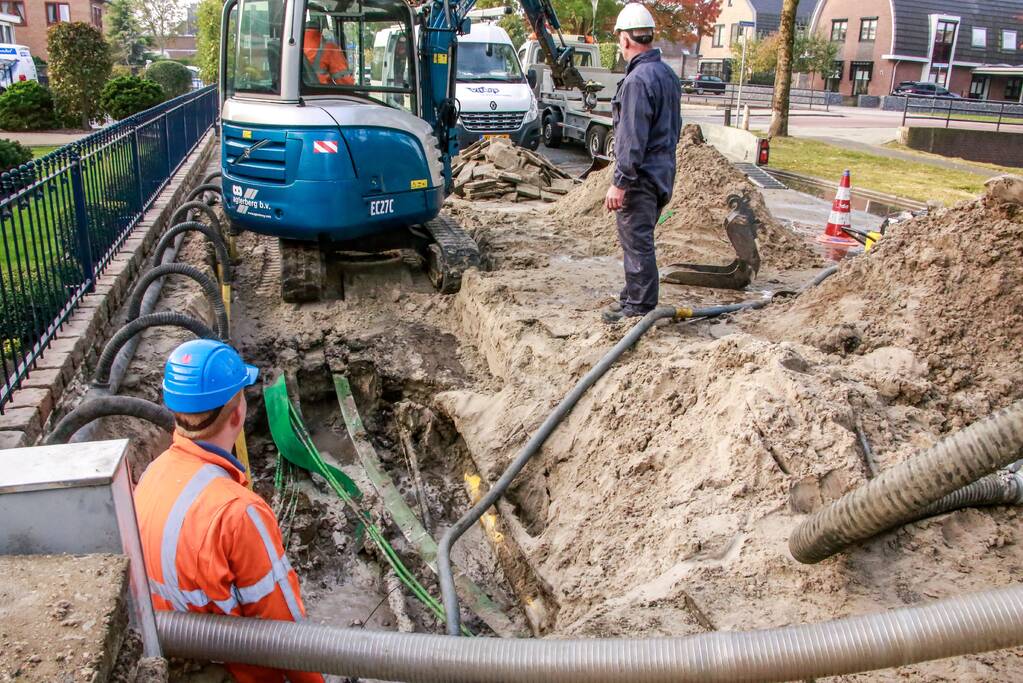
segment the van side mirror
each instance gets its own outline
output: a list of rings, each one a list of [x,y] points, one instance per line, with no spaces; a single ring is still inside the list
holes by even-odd
[[[527,81],[531,89],[536,89],[537,85],[537,74],[535,68],[530,68],[527,72]]]

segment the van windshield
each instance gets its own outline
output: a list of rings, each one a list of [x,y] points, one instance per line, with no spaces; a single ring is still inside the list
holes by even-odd
[[[458,46],[457,59],[457,80],[461,82],[497,82],[520,83],[524,81],[519,62],[511,45],[496,43],[478,43],[460,42]]]

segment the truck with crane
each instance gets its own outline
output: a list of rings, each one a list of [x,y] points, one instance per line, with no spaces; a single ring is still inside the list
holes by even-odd
[[[221,162],[225,212],[234,231],[247,230],[279,238],[283,299],[297,302],[321,299],[325,293],[327,260],[341,253],[374,253],[411,248],[419,253],[435,286],[442,292],[457,292],[463,271],[479,263],[477,244],[453,221],[438,214],[452,185],[451,160],[459,151],[459,104],[456,91],[459,38],[470,31],[474,0],[431,0],[415,7],[404,0],[227,0],[222,13],[220,66],[222,135]],[[586,80],[573,63],[575,47],[560,40],[560,24],[549,0],[520,0],[558,86],[581,90],[584,103],[595,104],[600,84]],[[374,78],[374,59],[381,65],[381,79]],[[390,36],[382,43],[376,37],[384,31]]]

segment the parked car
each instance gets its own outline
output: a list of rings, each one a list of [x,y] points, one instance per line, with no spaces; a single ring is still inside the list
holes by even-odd
[[[957,99],[961,96],[943,87],[931,82],[909,81],[905,81],[900,83],[892,90],[892,95],[917,96],[922,96],[939,98],[944,99]]]
[[[697,75],[696,79],[680,79],[683,92],[688,93],[702,94],[707,93],[724,94],[726,89],[726,83],[720,78],[716,76],[706,75]]]

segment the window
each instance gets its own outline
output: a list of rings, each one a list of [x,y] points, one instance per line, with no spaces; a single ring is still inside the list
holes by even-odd
[[[102,7],[95,5],[91,5],[92,18],[92,22],[95,27],[102,29],[103,27],[103,12]]]
[[[860,19],[859,42],[873,42],[876,38],[877,25],[878,17],[869,17]]]
[[[512,48],[509,44],[461,42],[458,48],[457,71],[456,78],[458,82],[495,83],[523,83],[524,79],[520,66]],[[376,65],[376,59],[374,59],[374,72]]]
[[[739,42],[740,36],[742,33],[742,29],[741,24],[735,23],[731,25],[730,34],[730,45],[733,45]]]
[[[232,68],[232,82],[228,86],[229,91],[256,93],[278,93],[280,89],[281,47],[284,22],[284,0],[242,0],[239,10],[238,32],[236,55]]]
[[[718,24],[714,26],[712,45],[712,47],[723,47],[723,35],[725,27],[723,24]]]
[[[0,3],[0,12],[18,16],[21,20],[20,26],[26,26],[25,2],[19,0],[15,1],[7,0],[2,0]]]
[[[1023,92],[1023,78],[1017,77],[1007,79],[1004,94],[1004,99],[1006,100],[1019,101]]]
[[[848,23],[848,19],[832,19],[831,41],[836,42],[844,42],[846,38]]]
[[[830,72],[825,75],[825,89],[831,92],[838,92],[843,73],[843,63],[841,60],[837,60],[832,63],[832,68]]]
[[[852,96],[867,94],[869,83],[872,77],[873,62],[851,62],[850,73],[850,78],[853,83]]]
[[[0,26],[0,42],[9,43],[14,43],[13,34],[13,30],[11,26],[5,24]]]
[[[718,77],[722,76],[724,72],[724,64],[721,62],[705,62],[700,65],[700,73],[699,77],[703,79]]]
[[[935,32],[932,55],[932,63],[945,64],[949,64],[952,56],[952,48],[955,41],[956,32],[958,27],[958,21],[938,20]]]
[[[986,48],[986,28],[973,27],[972,32],[971,47]]]
[[[988,77],[983,75],[973,75],[971,81],[969,95],[970,99],[985,99],[988,82]]]
[[[1013,30],[1001,30],[1001,51],[1015,51],[1017,44],[1017,31]]]
[[[66,22],[70,21],[70,6],[66,3],[45,3],[47,25],[50,25],[62,22]]]
[[[392,107],[415,111],[414,55],[411,49],[412,24],[405,3],[378,3],[371,0],[321,0],[307,5],[302,42],[300,95],[358,95]],[[482,82],[523,82],[520,66],[511,47],[492,44],[477,44],[462,42],[459,46],[458,79]],[[371,63],[366,63],[366,56],[371,56]]]

